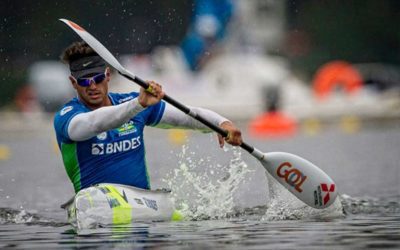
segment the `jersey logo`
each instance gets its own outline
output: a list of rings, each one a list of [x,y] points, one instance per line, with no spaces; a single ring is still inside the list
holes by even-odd
[[[60,111],[60,115],[63,116],[64,115],[73,109],[73,107],[71,106],[67,106],[65,107]]]
[[[92,144],[92,155],[103,155],[104,153],[104,144],[100,144],[94,143],[96,144]]]
[[[99,134],[98,133],[97,138],[100,140],[105,140],[107,137],[107,132],[103,132]]]
[[[119,134],[119,136],[122,136],[127,135],[133,133],[135,133],[137,130],[135,126],[134,127],[134,122],[132,121],[130,121],[126,123],[121,126],[122,127],[117,128],[117,130]]]
[[[92,146],[92,155],[106,155],[133,150],[137,148],[141,145],[140,136],[127,140],[124,140],[116,142],[104,143],[93,143]]]

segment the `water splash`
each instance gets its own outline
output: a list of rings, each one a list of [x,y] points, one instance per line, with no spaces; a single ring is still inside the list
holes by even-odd
[[[25,210],[24,209],[20,210],[9,208],[0,208],[0,224],[18,224],[31,223],[39,220],[39,218],[37,215],[29,213]]]
[[[232,153],[232,158],[228,165],[224,166],[217,164],[209,157],[203,158],[199,158],[194,152],[190,152],[189,146],[184,145],[180,154],[178,154],[179,160],[179,168],[175,169],[172,173],[169,173],[163,181],[168,187],[172,189],[172,197],[176,206],[185,217],[191,220],[199,220],[224,218],[236,212],[235,207],[234,194],[241,184],[246,178],[248,173],[252,172],[247,165],[242,159],[240,149],[225,147],[225,153]]]
[[[268,207],[266,213],[263,217],[262,220],[272,221],[277,220],[294,220],[317,219],[330,219],[343,217],[345,216],[342,204],[338,197],[333,204],[329,207],[324,209],[316,209],[309,206],[305,204],[293,195],[276,181],[273,177],[266,173],[268,178],[269,196],[269,202]]]
[[[44,217],[38,214],[33,213],[28,211],[24,209],[17,209],[5,207],[0,207],[0,225],[9,224],[17,224],[36,225],[56,227],[60,227],[68,225],[70,225],[66,222],[57,220],[49,218]]]
[[[393,214],[400,213],[400,206],[399,197],[388,198],[384,199],[383,198],[361,197],[352,197],[348,195],[344,194],[340,196],[341,203],[343,204],[344,211],[348,214],[371,214],[375,213],[386,214]]]
[[[268,188],[267,192],[268,204],[251,208],[241,208],[237,207],[234,201],[234,195],[241,183],[248,179],[248,173],[252,172],[247,165],[242,159],[240,149],[229,149],[225,148],[225,152],[234,154],[232,159],[227,166],[222,166],[216,163],[209,157],[205,158],[200,158],[185,145],[179,155],[179,167],[168,174],[163,181],[168,187],[172,189],[172,195],[175,204],[186,219],[194,220],[217,219],[235,217],[248,218],[255,218],[266,221],[283,220],[291,220],[328,219],[341,218],[345,216],[341,198],[337,198],[335,202],[329,208],[323,209],[315,209],[306,205],[299,200],[281,185],[266,172],[268,180]],[[223,177],[215,178],[223,175]]]

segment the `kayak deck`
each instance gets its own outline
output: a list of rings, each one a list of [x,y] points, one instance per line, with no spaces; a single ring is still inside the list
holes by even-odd
[[[102,183],[79,191],[75,196],[61,207],[67,210],[68,216],[68,221],[75,227],[79,229],[88,228],[95,228],[100,226],[123,225],[130,224],[134,222],[164,221],[181,220],[182,216],[175,210],[174,205],[171,199],[169,190],[147,190],[129,186],[117,184]]]

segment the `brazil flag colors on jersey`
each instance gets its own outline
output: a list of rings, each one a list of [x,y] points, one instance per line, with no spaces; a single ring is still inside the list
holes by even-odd
[[[147,171],[145,156],[145,150],[143,138],[143,130],[145,125],[154,126],[160,121],[165,108],[165,103],[161,102],[147,108],[118,128],[100,133],[96,136],[86,140],[77,142],[70,139],[68,133],[68,126],[72,118],[78,114],[91,111],[76,98],[64,105],[54,118],[54,125],[56,133],[58,145],[61,151],[64,164],[68,175],[74,186],[75,192],[98,183],[115,183],[129,185],[146,189],[150,189],[149,177]],[[139,93],[134,92],[127,94],[108,93],[114,106],[137,97]]]

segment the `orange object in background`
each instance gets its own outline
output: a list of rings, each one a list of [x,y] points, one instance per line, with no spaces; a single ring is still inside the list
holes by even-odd
[[[276,138],[283,137],[287,137],[295,135],[297,131],[297,121],[281,112],[277,111],[271,111],[263,114],[257,117],[249,123],[249,131],[251,136],[258,137]]]
[[[350,64],[344,61],[334,61],[324,65],[319,69],[314,77],[313,82],[313,89],[315,94],[318,98],[323,99],[327,97],[334,91],[336,87],[342,87],[345,93],[352,94],[358,92],[362,88],[363,84],[363,79],[359,72]]]

